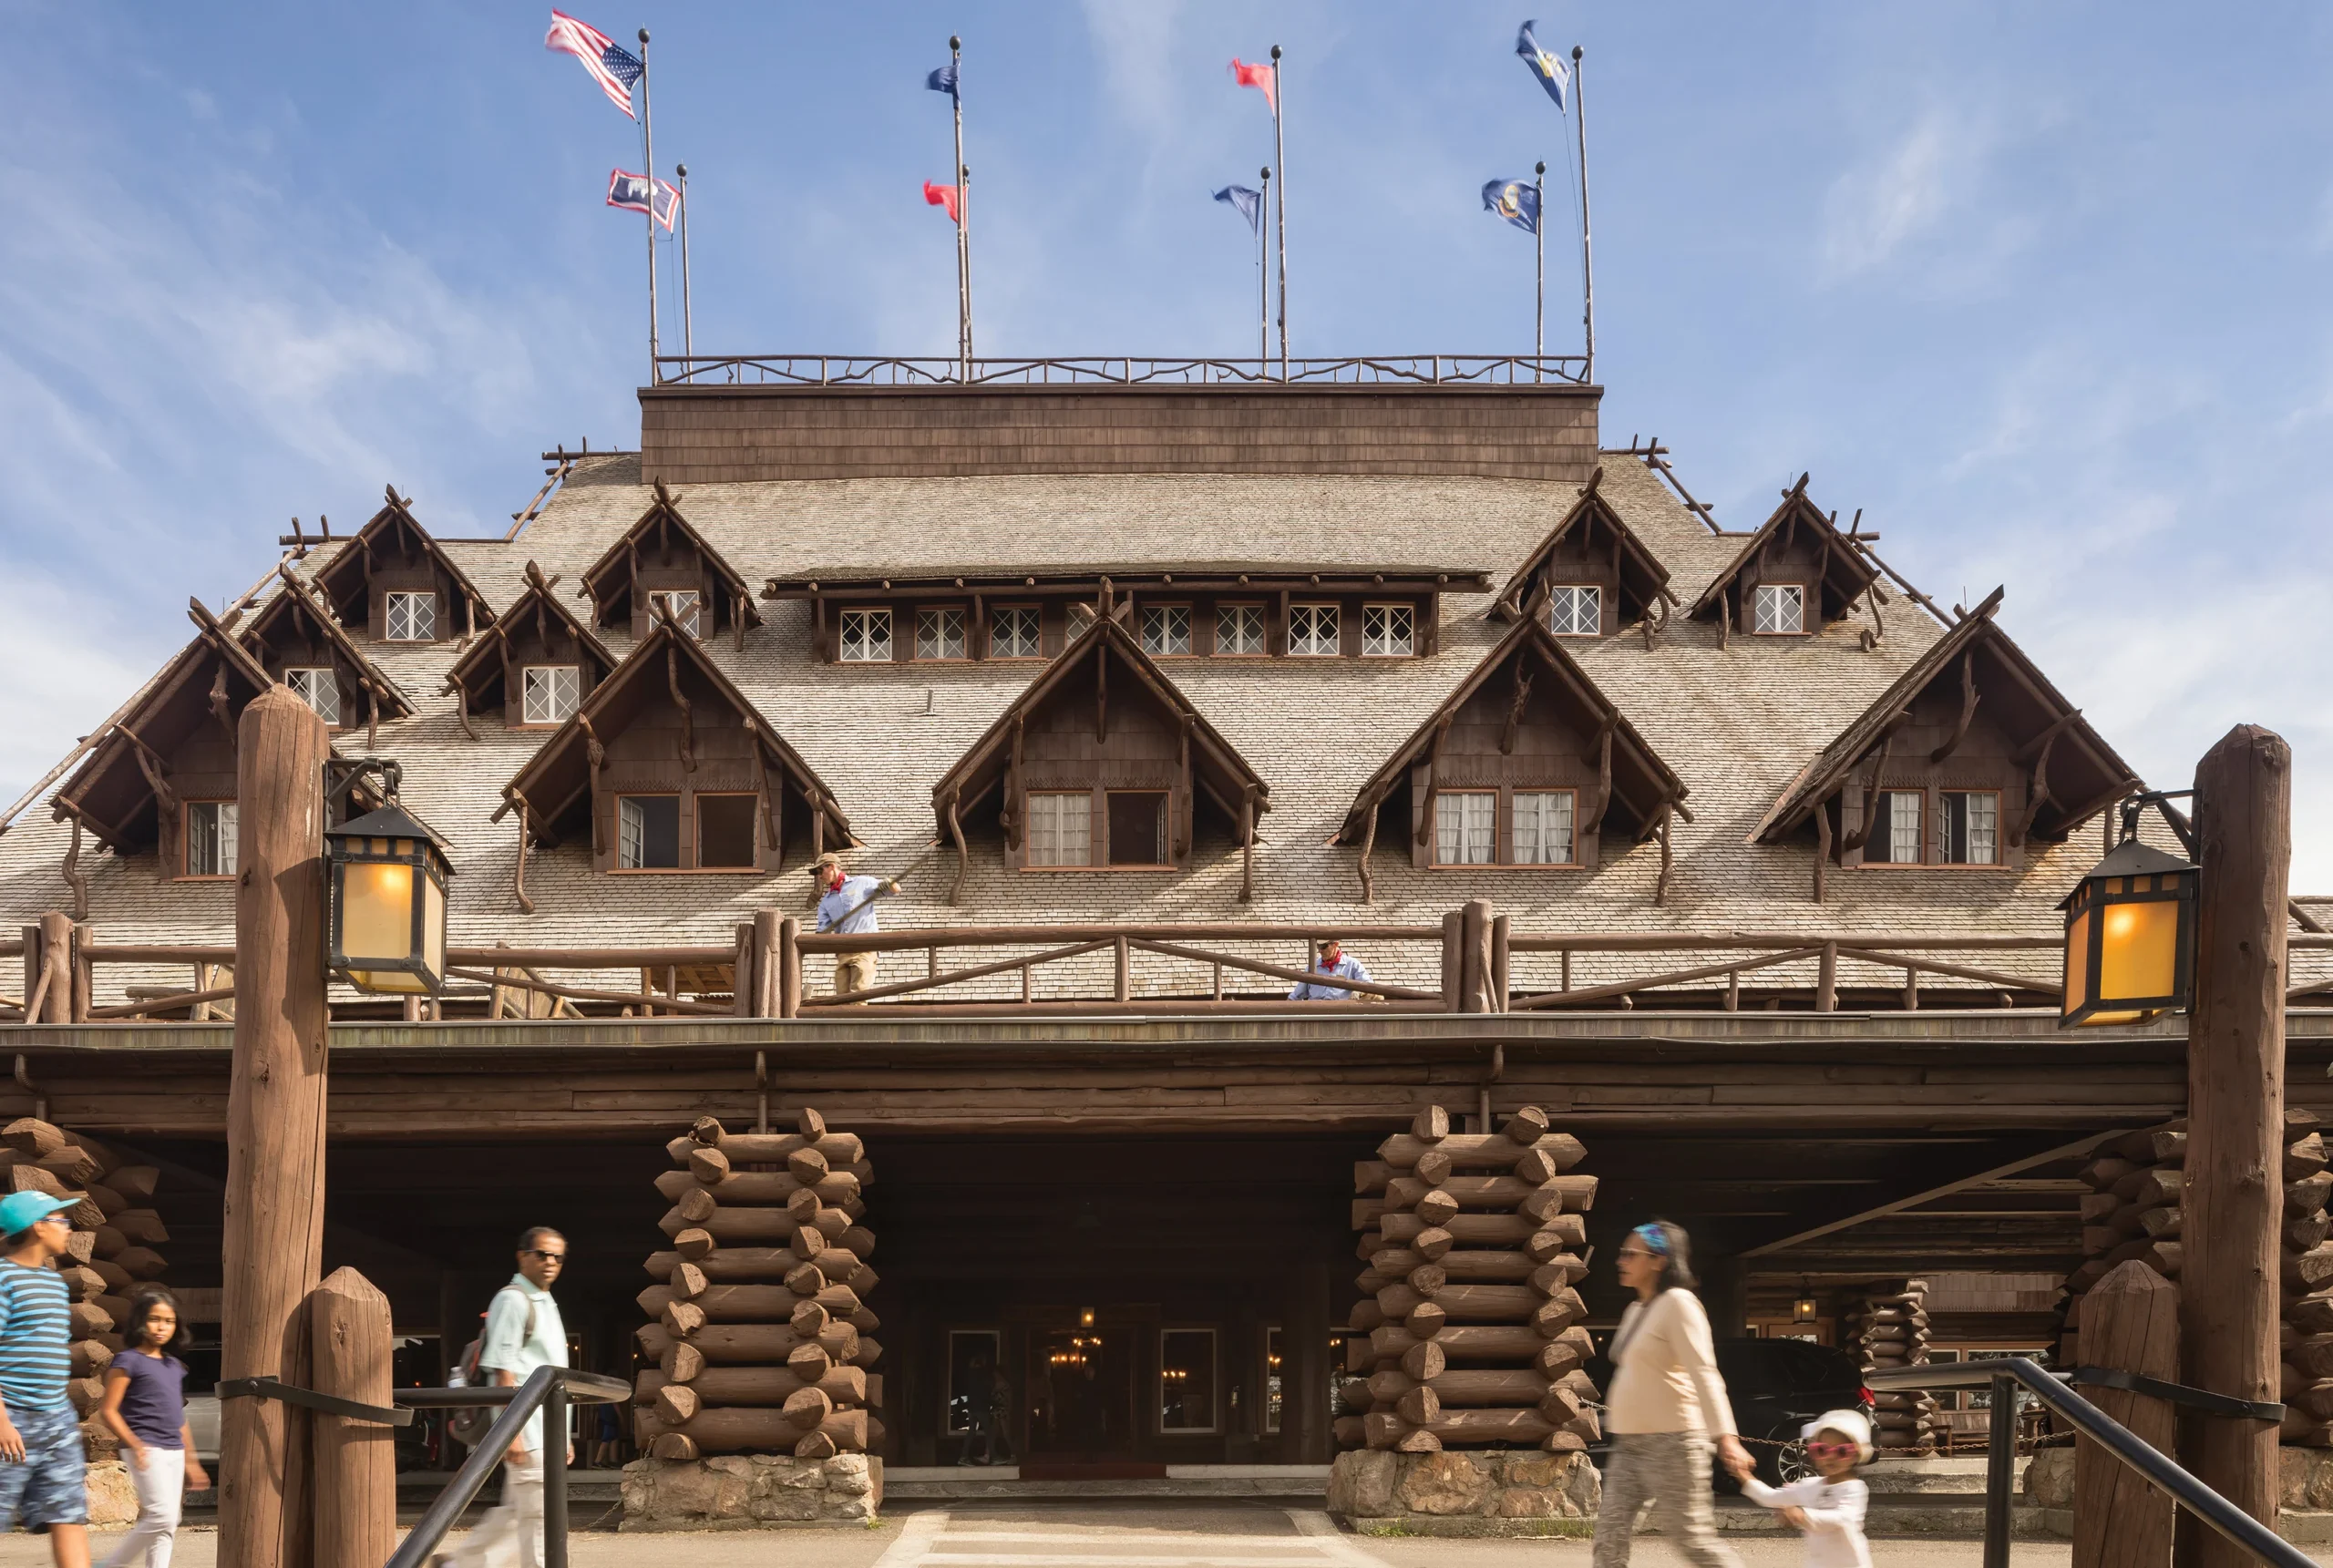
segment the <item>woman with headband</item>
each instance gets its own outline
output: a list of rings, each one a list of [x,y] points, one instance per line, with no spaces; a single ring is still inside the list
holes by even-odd
[[[1693,1289],[1688,1238],[1681,1227],[1659,1219],[1632,1229],[1617,1253],[1619,1281],[1638,1297],[1627,1308],[1607,1352],[1615,1368],[1606,1398],[1605,1427],[1613,1445],[1604,1471],[1592,1568],[1620,1568],[1629,1562],[1633,1527],[1640,1505],[1651,1500],[1661,1529],[1688,1562],[1707,1568],[1740,1568],[1740,1559],[1715,1534],[1711,1501],[1710,1454],[1712,1440],[1726,1468],[1738,1477],[1749,1473],[1752,1464],[1739,1440],[1724,1386],[1715,1365],[1711,1326]]]

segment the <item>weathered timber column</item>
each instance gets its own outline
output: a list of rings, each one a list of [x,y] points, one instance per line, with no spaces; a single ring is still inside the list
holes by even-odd
[[[48,911],[40,919],[44,987],[39,1019],[32,1020],[47,1023],[68,1023],[72,1021],[71,945],[73,924],[70,915],[58,911]]]
[[[1330,1264],[1326,1254],[1316,1250],[1290,1261],[1284,1300],[1282,1429],[1285,1463],[1328,1464],[1333,1457],[1329,1407]]]
[[[1444,913],[1443,919],[1443,949],[1441,973],[1444,1010],[1453,1013],[1464,1010],[1464,911],[1454,910]]]
[[[754,916],[752,945],[755,956],[755,1017],[782,1017],[779,969],[779,917],[776,910],[757,910]]]
[[[314,1563],[321,1565],[385,1563],[396,1546],[394,1428],[319,1412],[313,1416],[314,1462]],[[308,1296],[313,1387],[320,1392],[368,1405],[386,1407],[392,1400],[392,1317],[389,1298],[354,1268],[341,1267]]]
[[[2189,1132],[2183,1213],[2182,1368],[2190,1385],[2242,1399],[2274,1401],[2280,1397],[2278,1317],[2280,1282],[2277,1224],[2283,1203],[2284,1030],[2292,756],[2282,738],[2256,726],[2238,726],[2205,755],[2195,774],[2200,874],[2189,1062]],[[2182,1415],[2181,1459],[2198,1478],[2270,1528],[2277,1514],[2278,1429],[2273,1422]],[[2195,1568],[2241,1568],[2250,1556],[2215,1533],[2183,1526],[2178,1560]]]
[[[2074,1487],[2074,1568],[2163,1568],[2171,1559],[2174,1507],[2170,1498],[2087,1438],[2077,1438]],[[2118,1266],[2081,1299],[2081,1364],[2132,1372],[2167,1382],[2178,1382],[2179,1289],[2143,1264],[2133,1259]],[[2102,1409],[2160,1450],[2172,1451],[2176,1424],[2173,1407],[2159,1399],[2100,1387],[2087,1391]]]
[[[803,992],[802,954],[799,947],[800,923],[798,917],[788,916],[780,920],[778,966],[779,1000],[777,1017],[793,1018],[798,1016]]]
[[[1460,911],[1461,984],[1460,1009],[1468,1012],[1489,1011],[1490,907],[1485,899],[1467,900]]]
[[[224,1214],[222,1377],[286,1377],[287,1336],[320,1272],[326,1020],[323,768],[329,744],[324,722],[285,687],[272,687],[245,708],[238,728],[239,862],[235,1016],[228,1118],[229,1165]],[[277,1568],[305,1558],[305,1541],[286,1542],[286,1518],[301,1516],[303,1499],[286,1495],[286,1472],[305,1470],[288,1451],[285,1407],[273,1401],[241,1398],[223,1403],[220,1470],[220,1561],[242,1568]]]

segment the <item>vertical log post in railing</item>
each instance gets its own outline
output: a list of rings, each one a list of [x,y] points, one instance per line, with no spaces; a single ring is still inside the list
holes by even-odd
[[[323,764],[331,746],[324,722],[286,687],[261,692],[244,710],[238,727],[239,875],[236,896],[235,1014],[227,1122],[228,1169],[223,1230],[222,1378],[270,1377],[306,1386],[286,1352],[306,1341],[302,1305],[319,1279],[324,1198],[326,1014]],[[220,1465],[219,1560],[243,1568],[283,1568],[307,1560],[306,1537],[286,1532],[306,1518],[303,1454],[295,1457],[287,1444],[300,1434],[279,1401],[239,1398],[223,1403]]]
[[[36,923],[23,926],[20,929],[22,950],[22,989],[20,995],[24,1002],[24,1021],[27,1023],[39,1021],[34,999],[40,989],[38,983],[43,963],[41,948],[42,935],[40,926]]]
[[[62,911],[48,911],[40,917],[43,990],[41,1012],[36,1021],[50,1023],[72,1022],[72,919]]]
[[[769,1018],[783,1016],[779,975],[779,917],[776,910],[758,910],[752,923],[751,945],[754,952],[755,981],[753,1016]]]
[[[1510,994],[1510,916],[1499,915],[1493,918],[1490,928],[1491,954],[1489,970],[1491,1011],[1503,1013],[1508,1011]],[[1485,1132],[1491,1131],[1485,1111]]]
[[[2175,1507],[2172,1499],[2091,1439],[2077,1438],[2073,1499],[2073,1568],[2163,1568],[2171,1559]],[[2173,1382],[2178,1381],[2179,1289],[2145,1265],[2132,1259],[2114,1267],[2080,1301],[2080,1363]],[[2165,1454],[2174,1449],[2176,1421],[2172,1405],[2149,1396],[2102,1387],[2086,1390],[2101,1409]]]
[[[1445,913],[1443,918],[1442,987],[1444,1011],[1454,1014],[1464,1009],[1464,968],[1463,911],[1454,910]]]
[[[735,955],[733,964],[733,1016],[754,1017],[756,988],[753,922],[739,922],[735,928]]]
[[[2188,1088],[2189,1135],[2183,1196],[2184,1278],[2212,1284],[2181,1293],[2183,1380],[2205,1390],[2246,1400],[2274,1401],[2280,1396],[2279,1314],[2288,879],[2291,839],[2291,753],[2286,743],[2266,729],[2239,725],[2205,754],[2195,773],[2199,876]],[[2264,1524],[2275,1528],[2279,1501],[2277,1423],[2183,1412],[2179,1458],[2192,1474]],[[2249,1560],[2242,1549],[2182,1518],[2178,1555],[2184,1568],[2236,1568]]]
[[[84,921],[72,925],[69,933],[70,1005],[69,1020],[75,1023],[88,1022],[94,987],[94,966],[87,954],[95,940],[94,927]]]
[[[384,1563],[396,1544],[395,1428],[319,1412],[313,1416],[315,1563],[319,1567]],[[380,1408],[392,1403],[392,1310],[387,1297],[355,1269],[343,1266],[307,1297],[314,1389],[321,1393]]]
[[[1466,902],[1461,908],[1461,969],[1460,1010],[1467,1012],[1490,1011],[1490,912],[1487,901],[1476,899]]]
[[[779,997],[777,1016],[790,1020],[798,1016],[803,994],[802,953],[799,946],[800,922],[797,917],[787,916],[778,923],[778,973]]]
[[[2022,1386],[2011,1376],[1996,1376],[1992,1380],[1989,1414],[1988,1459],[1982,1561],[1983,1568],[2011,1568],[2010,1557],[2015,1458],[2015,1435],[2023,1393]]]
[[[1115,1000],[1124,1003],[1130,1001],[1129,946],[1127,938],[1123,933],[1115,938],[1114,949]]]
[[[1835,940],[1823,943],[1818,960],[1818,971],[1814,1008],[1819,1012],[1836,1011],[1836,973],[1839,946]]]

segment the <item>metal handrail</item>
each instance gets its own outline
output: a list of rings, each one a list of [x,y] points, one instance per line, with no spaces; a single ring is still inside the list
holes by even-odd
[[[1580,355],[1418,354],[1282,360],[1170,356],[1095,356],[1019,358],[920,357],[780,354],[761,355],[658,355],[653,369],[656,385],[757,384],[864,385],[1036,384],[1265,384],[1276,383],[1321,383],[1521,385],[1553,383],[1586,384],[1588,363]]]
[[[1875,1389],[1930,1389],[1990,1386],[1993,1399],[1989,1437],[1984,1568],[2009,1568],[2009,1504],[2017,1408],[2020,1392],[2030,1392],[2053,1412],[2226,1540],[2274,1568],[2312,1568],[2313,1560],[2066,1385],[2059,1376],[2024,1356],[1959,1364],[1927,1364],[1865,1373],[1865,1385]]]
[[[474,1501],[536,1410],[544,1411],[544,1558],[546,1568],[567,1568],[568,1500],[565,1432],[569,1402],[602,1403],[630,1399],[632,1390],[622,1378],[544,1365],[517,1386],[401,1389],[396,1402],[413,1409],[506,1405],[464,1465],[394,1552],[385,1568],[423,1568],[455,1522]],[[550,1442],[549,1433],[561,1432],[561,1441]]]

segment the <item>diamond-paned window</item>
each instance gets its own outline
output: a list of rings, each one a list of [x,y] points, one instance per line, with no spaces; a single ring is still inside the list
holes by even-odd
[[[889,661],[893,658],[891,611],[888,609],[843,610],[840,614],[840,661],[849,662]]]
[[[571,665],[540,665],[526,667],[522,672],[522,723],[532,725],[560,724],[573,715],[580,704],[581,688],[580,667]]]
[[[993,612],[991,635],[991,656],[998,658],[1035,658],[1040,656],[1041,615],[1037,606],[1000,608]]]
[[[1141,640],[1144,651],[1155,657],[1187,655],[1191,653],[1192,612],[1187,605],[1144,607],[1141,611]]]
[[[1752,630],[1755,634],[1774,635],[1804,633],[1805,589],[1797,583],[1755,586],[1752,598]]]
[[[336,671],[327,668],[286,668],[283,672],[286,686],[328,725],[338,726],[341,722],[341,700]]]
[[[386,640],[393,641],[429,641],[437,639],[437,596],[434,591],[391,591],[385,594]]]
[[[1601,588],[1594,585],[1557,585],[1551,589],[1547,608],[1548,630],[1557,635],[1588,637],[1599,635],[1601,629]]]
[[[962,660],[968,657],[967,641],[968,619],[965,611],[958,607],[920,610],[917,619],[916,659],[930,661]]]
[[[669,590],[652,590],[650,597],[653,604],[661,605],[683,632],[693,638],[701,637],[702,608],[702,594],[695,589],[673,589]]]
[[[1262,606],[1254,604],[1225,604],[1218,607],[1215,651],[1218,655],[1263,655],[1267,651],[1265,613]]]
[[[1415,640],[1415,611],[1409,604],[1370,604],[1363,607],[1362,651],[1363,657],[1408,657],[1413,655]]]
[[[1093,626],[1097,615],[1096,606],[1089,602],[1079,601],[1069,604],[1065,615],[1065,641],[1073,641],[1082,636]]]
[[[1290,610],[1289,654],[1297,657],[1331,657],[1341,653],[1339,613],[1341,608],[1333,603],[1292,605]]]

